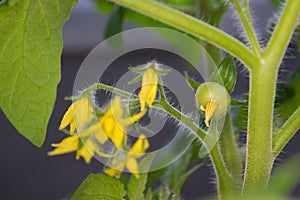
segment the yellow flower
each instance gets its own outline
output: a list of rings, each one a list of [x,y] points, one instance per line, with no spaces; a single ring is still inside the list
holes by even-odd
[[[64,154],[72,152],[77,150],[78,148],[79,143],[79,139],[78,135],[74,135],[66,138],[59,143],[57,144],[52,144],[51,146],[56,148],[53,151],[49,152],[48,153],[49,156]]]
[[[139,171],[138,167],[137,158],[139,158],[144,155],[145,151],[149,148],[149,143],[145,136],[141,135],[129,151],[124,157],[123,152],[120,153],[123,154],[118,157],[118,155],[115,160],[113,160],[111,168],[107,168],[103,171],[110,176],[113,176],[118,177],[126,167],[130,173],[132,173],[137,179],[141,176],[139,176]]]
[[[87,138],[85,142],[85,143],[80,145],[80,139],[78,135],[73,135],[66,138],[59,143],[57,144],[52,144],[52,146],[56,148],[52,151],[47,153],[50,156],[59,155],[69,153],[76,151],[76,157],[77,161],[82,156],[86,163],[90,163],[91,160],[94,154],[95,153],[96,153],[100,156],[108,158],[110,156],[104,153],[100,152],[98,146],[93,142],[91,138]]]
[[[84,143],[82,147],[76,151],[76,157],[77,161],[80,157],[83,157],[86,163],[90,163],[91,160],[95,152],[96,153],[102,157],[107,158],[111,157],[111,156],[100,151],[99,152],[99,147],[93,142],[91,138],[88,138]]]
[[[224,86],[214,82],[208,82],[201,84],[198,88],[195,95],[196,99],[197,107],[202,111],[205,113],[205,123],[207,127],[209,127],[209,123],[212,117],[216,117],[217,118],[225,115],[229,108],[231,99],[229,94],[227,90]]]
[[[107,137],[111,139],[116,146],[116,147],[120,147],[123,142],[126,133],[125,131],[126,127],[132,124],[138,120],[142,117],[143,117],[146,112],[146,110],[139,113],[129,118],[123,118],[123,109],[121,105],[121,101],[119,96],[116,96],[113,102],[110,107],[107,111],[99,120],[100,126]]]
[[[149,107],[151,107],[156,96],[157,91],[158,79],[158,75],[153,67],[149,67],[144,73],[142,77],[142,86],[141,90],[139,94],[140,99],[141,111],[143,111],[145,107],[146,103]]]
[[[70,133],[74,133],[76,128],[77,131],[79,131],[94,117],[93,108],[88,99],[88,98],[85,97],[75,101],[75,102],[71,104],[67,111],[64,115],[60,125],[59,130],[63,129],[69,125],[70,127]]]
[[[211,118],[212,117],[214,112],[217,107],[217,104],[214,102],[210,100],[207,103],[205,109],[201,104],[200,109],[201,111],[205,112],[205,123],[208,128],[209,126],[209,122]]]

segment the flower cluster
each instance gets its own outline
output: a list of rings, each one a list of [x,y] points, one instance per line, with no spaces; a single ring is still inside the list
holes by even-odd
[[[104,171],[107,175],[118,177],[125,168],[137,178],[139,178],[138,164],[137,159],[144,155],[149,146],[149,142],[145,136],[142,133],[129,150],[127,140],[127,133],[128,127],[133,125],[137,121],[142,118],[150,107],[151,107],[156,96],[159,77],[154,68],[153,65],[151,65],[143,71],[142,78],[142,86],[139,94],[140,106],[140,112],[132,116],[126,117],[122,104],[121,98],[117,95],[108,107],[103,111],[94,104],[90,97],[90,93],[85,92],[73,102],[64,115],[59,128],[68,132],[69,136],[57,144],[52,144],[52,146],[56,148],[47,154],[51,156],[69,153],[76,152],[76,159],[83,158],[88,164],[96,153],[99,157],[102,157],[110,159],[109,166]],[[111,141],[115,147],[114,153],[105,153],[104,149],[100,148],[108,141]]]

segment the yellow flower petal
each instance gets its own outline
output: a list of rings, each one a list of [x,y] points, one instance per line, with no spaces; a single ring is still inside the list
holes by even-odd
[[[200,106],[200,110],[204,111],[205,113],[205,123],[208,128],[209,126],[209,122],[211,118],[212,117],[214,112],[217,107],[218,104],[210,100],[207,103],[205,108],[202,106]]]
[[[122,120],[123,111],[121,105],[120,97],[117,96],[113,102],[111,106],[105,114],[101,117],[99,121],[100,125],[105,135],[112,140],[114,144],[118,147],[120,147],[123,142],[125,134],[125,125]]]
[[[122,145],[125,135],[126,134],[124,130],[122,130],[119,126],[115,126],[115,127],[111,135],[110,136],[111,139],[117,148],[118,148]]]
[[[63,129],[69,125],[70,125],[70,132],[73,133],[75,132],[75,129],[79,130],[79,131],[92,119],[94,115],[93,108],[88,99],[89,98],[82,98],[72,103],[63,117],[63,118],[59,127],[59,130]]]
[[[52,144],[53,147],[56,147],[53,151],[49,152],[48,153],[49,156],[58,155],[72,152],[77,150],[79,142],[79,137],[76,135],[65,138],[63,141],[57,144]]]
[[[92,152],[89,152],[87,148],[83,146],[83,147],[78,150],[77,149],[76,156],[76,160],[79,160],[81,156],[83,158],[87,164],[89,164],[90,163],[93,156],[94,155],[90,153]]]
[[[73,103],[73,116],[76,127],[77,130],[79,131],[92,119],[94,115],[93,108],[88,99],[89,98],[83,98],[79,100],[78,100]]]
[[[70,133],[74,133],[76,128],[76,126],[74,121],[73,119],[70,123]]]
[[[112,116],[109,116],[105,118],[104,116],[102,121],[103,125],[103,128],[105,133],[110,133],[114,130],[116,123],[115,125],[115,120]]]
[[[148,109],[144,109],[144,110],[135,115],[128,118],[122,119],[118,121],[120,121],[119,123],[125,126],[128,126],[134,123],[140,119],[146,114],[147,110]]]
[[[139,179],[139,175],[138,164],[135,158],[130,157],[127,159],[126,166],[129,172],[133,174],[137,179]]]
[[[135,143],[129,151],[129,153],[137,154],[135,156],[135,157],[139,157],[142,156],[143,152],[144,154],[145,152],[149,147],[149,143],[146,137],[142,134]],[[142,155],[137,155],[140,154]]]
[[[85,129],[81,132],[78,134],[82,137],[86,137],[92,135],[93,133],[95,137],[100,144],[104,144],[108,139],[106,135],[103,132],[99,124],[100,123],[96,123],[92,125],[86,129]]]
[[[73,122],[73,109],[72,104],[68,109],[67,111],[64,115],[59,127],[59,131],[60,130],[66,127],[72,122]]]
[[[139,94],[140,99],[141,111],[143,111],[145,107],[146,103],[149,107],[151,107],[156,96],[157,90],[158,80],[158,76],[154,69],[151,67],[144,72],[144,73],[142,77],[142,86],[141,90]]]
[[[110,168],[107,168],[103,171],[110,176],[112,176],[119,177],[119,176],[122,172],[124,169],[126,165],[126,164],[125,160],[121,161],[115,160],[112,162],[118,162],[113,164],[112,165]]]
[[[105,173],[110,176],[113,177],[119,177],[119,176],[122,172],[122,171],[111,168],[107,168],[104,170],[104,174]]]
[[[77,150],[76,155],[76,160],[80,159],[80,157],[84,157],[83,158],[87,164],[89,164],[93,156],[95,149],[96,148],[91,139],[87,139],[84,144],[81,148]]]

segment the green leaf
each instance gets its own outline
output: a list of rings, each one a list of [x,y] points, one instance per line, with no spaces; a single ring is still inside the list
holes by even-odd
[[[279,8],[281,5],[285,3],[285,0],[269,0],[271,3],[275,8]]]
[[[190,77],[186,71],[185,70],[184,74],[186,81],[189,86],[190,87],[195,90],[197,90],[200,85],[200,83],[194,80]]]
[[[153,194],[151,188],[148,188],[146,195],[145,200],[153,200]]]
[[[284,164],[275,169],[270,181],[269,188],[269,192],[273,194],[282,195],[290,195],[296,187],[300,182],[300,174],[299,170],[300,162],[300,154],[294,156],[286,161],[285,160]]]
[[[282,121],[283,121],[289,117],[300,105],[300,86],[299,88],[300,82],[300,64],[297,68],[290,72],[290,74],[277,89],[276,102],[278,109],[276,109],[276,113],[280,119]]]
[[[192,155],[191,148],[190,148],[177,160],[169,166],[164,177],[164,181],[167,186],[171,189],[174,189],[179,179],[187,170],[188,166],[189,166]]]
[[[213,73],[210,78],[210,81],[212,81],[220,83],[220,84],[225,86],[228,92],[231,93],[234,88],[236,81],[237,78],[236,67],[234,60],[232,56],[229,56],[225,57],[218,67]]]
[[[194,141],[190,144],[188,149],[184,152],[184,154],[170,165],[167,168],[166,172],[161,180],[168,189],[177,196],[180,196],[180,192],[182,185],[191,173],[187,173],[190,171],[188,169],[193,163],[198,162],[199,164],[199,159],[198,154],[200,147],[199,142]],[[175,146],[181,144],[183,139],[185,138],[184,133],[179,133],[181,137],[176,138],[176,142],[174,144]],[[201,162],[201,167],[203,163]]]
[[[114,4],[110,2],[108,2],[105,0],[93,0],[94,3],[98,11],[102,13],[107,13],[105,14],[112,12],[114,7]]]
[[[128,188],[128,195],[130,200],[143,200],[144,198],[144,192],[147,181],[148,173],[140,173],[140,177],[141,178],[137,179],[132,175],[129,181]],[[156,154],[156,152],[152,152],[139,163],[139,169],[142,171],[148,171],[150,168],[153,160]]]
[[[79,187],[72,196],[70,200],[99,200],[97,199],[106,200],[119,200],[123,198],[125,196],[126,192],[122,183],[118,180],[114,178],[101,174],[90,174]]]
[[[121,7],[117,5],[115,5],[112,14],[111,14],[109,19],[105,28],[104,35],[105,38],[108,38],[112,36],[121,32],[122,31],[123,19],[124,13],[124,9]]]
[[[36,146],[41,146],[44,141],[48,122],[51,115],[56,97],[56,87],[60,80],[60,58],[62,50],[62,28],[64,23],[69,17],[72,6],[76,4],[77,0],[45,0],[41,1],[31,0],[26,1],[20,0],[14,0],[14,4],[9,3],[0,5],[0,28],[1,32],[0,43],[1,48],[0,53],[0,104],[1,108],[16,129]]]
[[[183,184],[189,176],[201,167],[203,166],[203,163],[199,163],[201,164],[196,165],[188,171],[181,176],[180,177],[177,181],[175,186],[173,190],[173,192],[174,194],[179,196],[181,189]]]
[[[292,193],[299,184],[300,182],[300,175],[299,171],[300,159],[300,154],[298,154],[290,158],[284,162],[281,166],[276,167],[271,176],[269,184],[268,183],[268,188],[263,188],[262,187],[260,191],[251,192],[251,191],[246,194],[243,196],[243,200],[254,200],[252,199],[259,200],[287,200],[297,199],[292,197],[291,196]],[[236,195],[227,198],[225,198],[229,200],[233,199],[236,199]]]

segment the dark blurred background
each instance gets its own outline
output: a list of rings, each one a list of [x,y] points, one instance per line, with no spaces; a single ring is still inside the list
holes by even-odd
[[[56,104],[48,127],[48,132],[45,143],[40,149],[34,146],[16,131],[0,110],[0,123],[2,139],[0,141],[0,193],[1,199],[10,200],[26,199],[31,200],[51,200],[62,199],[74,191],[87,176],[90,173],[96,173],[102,168],[102,164],[94,159],[89,165],[85,164],[83,160],[75,161],[75,154],[70,154],[52,157],[47,157],[47,152],[51,150],[51,143],[55,143],[60,141],[66,136],[57,130],[61,119],[69,104],[69,102],[64,101],[64,97],[72,94],[73,84],[77,71],[86,56],[97,44],[103,40],[103,31],[109,16],[99,14],[94,8],[91,1],[79,0],[78,6],[73,9],[71,18],[65,25],[63,33],[64,39],[64,47],[62,57],[62,79],[58,87]],[[191,200],[206,196],[216,191],[215,186],[212,184],[214,179],[209,162],[188,179],[184,186],[183,195],[187,200]],[[265,1],[256,0],[251,2],[252,9],[254,13],[259,15],[256,19],[256,24],[258,28],[265,26],[268,18],[272,13],[271,6]],[[283,160],[292,155],[300,151],[300,136],[296,136],[289,144],[280,158]],[[234,25],[230,20],[230,16],[226,16],[223,25],[226,32],[234,32]],[[241,91],[248,87],[242,74],[239,80]],[[130,29],[137,26],[126,21],[124,29]],[[295,189],[294,196],[300,197],[300,192]]]

